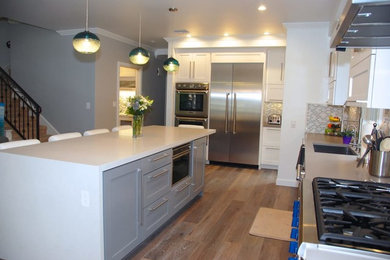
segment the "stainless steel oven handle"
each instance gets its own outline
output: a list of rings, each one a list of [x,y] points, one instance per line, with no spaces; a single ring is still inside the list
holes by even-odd
[[[224,130],[226,135],[228,132],[228,113],[229,101],[229,97],[230,93],[226,93],[225,109],[225,128]]]
[[[181,152],[180,152],[174,155],[172,158],[174,160],[190,153],[190,150],[186,150]]]
[[[238,133],[236,132],[237,128],[236,130],[236,124],[237,110],[237,106],[236,93],[234,93],[233,108],[233,134],[234,134]]]
[[[210,91],[206,90],[176,90],[176,93],[180,94],[183,93],[191,93],[202,94],[206,94]]]

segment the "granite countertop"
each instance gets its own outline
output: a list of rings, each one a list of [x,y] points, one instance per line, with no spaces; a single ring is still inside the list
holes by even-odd
[[[314,152],[313,143],[326,144],[332,144],[343,145],[341,137],[329,136],[322,134],[306,134],[305,143],[305,170],[306,174],[302,186],[302,238],[302,242],[318,244],[317,232],[312,185],[313,178],[318,177],[328,177],[342,179],[390,183],[390,178],[379,178],[369,175],[367,166],[357,168],[357,156],[334,154]]]
[[[90,136],[86,136],[54,142],[49,142],[28,146],[2,150],[0,156],[4,153],[19,156],[24,156],[82,164],[94,166],[98,166],[101,170],[109,169],[159,152],[215,133],[215,129],[199,129],[159,126],[148,126],[143,128],[143,137],[133,138],[131,129]]]

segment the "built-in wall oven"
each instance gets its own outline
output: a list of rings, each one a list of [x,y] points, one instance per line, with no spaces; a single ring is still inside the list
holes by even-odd
[[[175,115],[181,117],[185,117],[208,118],[209,89],[209,83],[176,83],[175,111]]]
[[[172,185],[173,185],[188,176],[189,176],[190,172],[190,143],[187,143],[174,148],[173,147],[172,166]]]
[[[188,126],[199,126],[199,128],[203,128],[207,129],[208,127],[208,119],[206,118],[202,118],[184,117],[180,117],[176,116],[175,121],[175,126],[183,127]]]

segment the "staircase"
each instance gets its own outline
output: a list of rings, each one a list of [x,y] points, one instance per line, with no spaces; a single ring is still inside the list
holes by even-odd
[[[5,120],[5,130],[11,131],[12,137],[12,141],[16,140],[31,139],[38,139],[42,142],[46,142],[48,140],[47,127],[39,124],[39,119],[41,111],[41,107],[1,68],[0,67],[0,102],[5,104],[4,118]]]

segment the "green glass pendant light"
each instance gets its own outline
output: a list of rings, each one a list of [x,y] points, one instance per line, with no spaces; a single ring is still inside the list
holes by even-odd
[[[164,61],[163,66],[163,67],[166,71],[171,72],[177,71],[180,65],[178,61],[172,57],[168,58],[168,59]]]
[[[74,36],[73,41],[73,46],[76,51],[80,53],[87,54],[91,54],[95,53],[99,50],[100,46],[100,39],[94,34],[88,31],[88,0],[86,0],[86,24],[85,31],[79,33]]]
[[[129,54],[129,60],[134,64],[139,65],[143,65],[147,63],[149,61],[150,57],[150,53],[145,49],[141,47],[141,15],[139,15],[139,46],[131,51]]]

